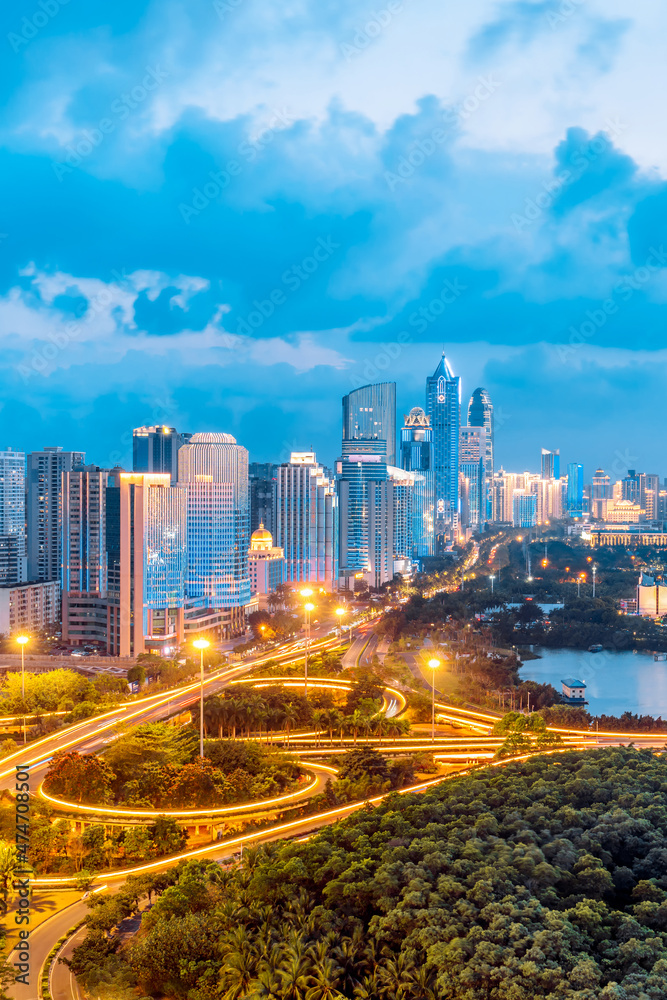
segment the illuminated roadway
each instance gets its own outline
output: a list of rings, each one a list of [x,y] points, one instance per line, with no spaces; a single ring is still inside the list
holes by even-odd
[[[185,709],[198,699],[199,681],[181,688],[138,699],[94,719],[85,721],[30,745],[24,754],[22,749],[3,760],[0,775],[0,788],[13,789],[16,764],[30,764],[33,779],[42,776],[51,757],[60,750],[72,748],[85,752],[102,749],[115,735],[114,727],[149,722]],[[453,763],[480,760],[499,767],[507,761],[490,761],[501,740],[488,734],[498,717],[437,702],[437,715],[442,721],[476,731],[472,735],[440,737],[433,743],[430,739],[411,736],[401,740],[359,739],[359,745],[374,745],[391,752],[429,750],[440,760]],[[302,819],[270,825],[261,830],[190,851],[178,856],[98,876],[111,885],[120,885],[129,873],[164,869],[186,858],[208,858],[219,860],[231,857],[246,844],[291,837],[301,837],[349,815],[366,803],[356,802]],[[40,970],[54,943],[88,912],[84,903],[80,901],[55,914],[31,932],[31,986],[16,985],[9,992],[18,1000],[36,1000]],[[582,733],[570,730],[557,730],[572,748],[633,744],[638,747],[663,749],[667,741],[667,734]],[[272,659],[287,663],[303,658],[303,646],[290,644],[225,670],[209,674],[204,681],[206,693],[210,694],[240,680],[239,676]],[[326,734],[293,735],[292,740],[296,754],[329,758],[334,766],[336,756],[348,749],[352,743],[348,738],[343,746],[327,741]],[[65,966],[56,964],[53,968],[52,983],[54,1000],[68,1000],[79,997],[75,981]],[[355,640],[360,646],[357,663],[371,660],[376,637],[358,634]],[[385,689],[385,709],[397,713],[403,709],[404,696],[394,689]],[[35,887],[73,885],[74,877],[35,878]],[[311,641],[311,652],[338,644],[340,640],[315,636]],[[400,793],[425,791],[445,779],[442,775]],[[320,683],[345,690],[345,681],[328,678]],[[250,683],[281,683],[280,679],[269,678]],[[285,683],[299,687],[304,683],[290,677]],[[325,770],[327,766],[311,762],[312,770]],[[304,794],[317,794],[314,785],[304,790]],[[309,687],[318,685],[318,678],[309,679]],[[383,796],[368,800],[375,805]],[[454,774],[468,773],[468,767]]]

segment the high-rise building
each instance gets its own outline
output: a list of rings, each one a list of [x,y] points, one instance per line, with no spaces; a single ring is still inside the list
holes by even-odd
[[[525,528],[530,528],[536,525],[537,521],[537,506],[538,498],[535,493],[519,490],[515,490],[513,496],[513,517],[512,522],[514,527]]]
[[[415,474],[414,481],[412,509],[412,533],[413,545],[412,558],[419,559],[433,555],[434,541],[434,517],[435,507],[433,434],[429,419],[421,407],[413,407],[405,418],[404,424],[400,436],[400,456],[402,468]]]
[[[487,432],[483,426],[460,427],[459,456],[461,507],[461,527],[480,531],[487,518],[488,498],[490,494],[486,484],[487,454],[486,442]]]
[[[560,479],[560,454],[559,450],[550,450],[543,448],[541,450],[541,479]]]
[[[609,475],[605,473],[603,469],[599,468],[592,477],[590,495],[590,512],[592,517],[597,520],[604,520],[606,517],[608,504],[613,501],[613,487]]]
[[[285,558],[285,581],[289,583],[307,582],[321,586],[330,591],[338,588],[338,500],[334,482],[328,478],[317,462],[315,452],[292,452],[289,463],[284,463],[276,467],[275,508],[275,538],[277,546],[283,550]]]
[[[252,533],[259,528],[260,524],[272,534],[275,530],[275,521],[274,517],[276,482],[276,465],[269,463],[249,463],[250,512],[250,529]]]
[[[231,435],[222,433],[196,433],[180,448],[178,484],[187,491],[188,525],[187,531],[188,543],[187,594],[189,598],[199,598],[208,609],[227,609],[230,613],[224,622],[227,633],[245,629],[245,610],[251,596],[248,562],[250,509],[249,505],[248,453]]]
[[[57,621],[59,617],[59,605],[60,587],[58,581],[50,581],[35,583],[21,583],[0,586],[0,633],[6,636],[14,636],[41,629]]]
[[[337,483],[340,517],[339,575],[345,580],[345,586],[353,588],[355,579],[364,579],[374,585],[375,573],[371,573],[371,564],[369,554],[370,534],[369,511],[369,490],[371,486],[387,479],[386,443],[383,439],[376,441],[355,441],[343,440],[342,445],[342,456],[336,464]]]
[[[434,554],[438,555],[445,551],[447,545],[458,533],[459,489],[459,468],[458,457],[460,414],[460,379],[453,374],[443,354],[435,371],[426,381],[426,409],[433,432],[435,496],[435,541]]]
[[[468,405],[467,422],[469,427],[483,427],[486,433],[485,440],[485,451],[484,460],[486,493],[487,491],[485,520],[490,520],[492,516],[491,490],[495,468],[494,461],[495,434],[493,405],[488,391],[482,387],[478,387],[473,391]]]
[[[46,447],[43,451],[30,453],[27,457],[26,503],[27,531],[28,579],[34,582],[56,580],[61,581],[62,549],[62,538],[59,509],[62,483],[62,474],[77,466],[84,464],[85,454],[81,452],[65,451],[60,447]]]
[[[567,512],[570,517],[582,517],[584,506],[584,476],[583,465],[578,463],[569,463],[567,467]]]
[[[169,474],[173,482],[178,478],[178,451],[183,444],[190,440],[191,433],[179,434],[175,428],[161,425],[139,427],[133,430],[133,468],[134,472]]]
[[[26,455],[8,448],[0,453],[0,586],[14,585],[25,581],[27,576],[25,521],[25,479]]]
[[[184,637],[185,582],[187,558],[186,539],[187,489],[180,485],[172,486],[170,473],[120,473],[120,577],[119,584],[118,647],[120,656],[130,656],[152,650],[162,653],[179,645]]]
[[[111,472],[92,465],[79,467],[62,473],[61,509],[62,553],[62,638],[65,643],[79,645],[91,643],[103,646],[109,653],[118,651],[109,648],[110,616],[108,600],[108,574],[109,558],[107,528],[107,487],[119,484],[120,469]]]
[[[384,453],[388,465],[396,466],[396,384],[392,382],[367,385],[354,390],[342,399],[343,415],[343,430],[342,437],[344,442],[367,441],[384,441],[386,445]]]

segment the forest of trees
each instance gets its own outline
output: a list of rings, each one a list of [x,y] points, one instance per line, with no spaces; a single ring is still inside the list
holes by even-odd
[[[86,942],[75,951],[72,966],[86,988],[101,1000],[124,1000],[143,994],[200,1000],[336,1000],[343,997],[376,1000],[660,1000],[667,994],[667,774],[664,756],[623,748],[564,753],[482,770],[441,784],[425,795],[391,796],[376,808],[367,808],[302,843],[280,843],[245,853],[242,867],[194,861],[160,877],[150,889],[159,893],[135,937],[123,946],[114,931],[123,917],[140,909],[149,883],[129,887],[125,897],[97,897]]]
[[[47,793],[78,803],[97,804],[113,803],[118,806],[151,809],[198,809],[277,796],[295,786],[303,771],[294,760],[254,741],[206,740],[204,759],[199,757],[198,736],[192,727],[178,728],[162,723],[149,723],[137,727],[111,744],[102,755],[63,751],[55,756],[44,779]]]

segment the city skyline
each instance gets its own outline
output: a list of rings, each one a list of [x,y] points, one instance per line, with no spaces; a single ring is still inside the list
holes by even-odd
[[[358,4],[304,5],[300,17],[267,0],[259,25],[253,2],[156,5],[144,0],[101,10],[64,5],[37,27],[9,8],[3,15],[7,55],[2,164],[11,195],[0,219],[0,336],[5,394],[1,435],[26,451],[56,440],[67,450],[82,448],[101,465],[129,464],[131,427],[161,423],[196,431],[221,430],[249,444],[252,461],[285,460],[295,446],[333,456],[337,438],[321,414],[360,384],[399,381],[398,414],[421,404],[422,373],[443,346],[467,392],[484,385],[496,402],[496,465],[525,467],[539,447],[553,447],[584,465],[652,466],[652,444],[645,438],[667,370],[661,321],[667,256],[660,232],[667,198],[664,155],[643,95],[662,67],[657,42],[667,16],[644,0],[631,14],[594,0],[557,16],[546,4],[480,3],[447,12],[433,0],[388,8],[367,22]]]

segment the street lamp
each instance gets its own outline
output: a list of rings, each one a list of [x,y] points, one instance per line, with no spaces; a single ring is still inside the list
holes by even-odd
[[[594,564],[592,568],[593,580],[593,590],[592,594],[594,600],[595,599],[596,593],[596,582],[597,566]]]
[[[491,592],[493,596],[494,590],[494,584],[495,576],[491,574],[489,578],[491,582]]]
[[[435,743],[435,697],[434,674],[433,672],[431,687],[432,685],[432,743]],[[440,661],[436,658],[428,660],[428,666],[434,671],[440,667]]]
[[[210,645],[210,641],[204,638],[200,638],[193,641],[193,646],[200,651],[200,756],[203,760],[204,754],[204,672],[203,653]]]
[[[16,638],[17,643],[20,645],[21,651],[21,667],[22,689],[23,717],[23,743],[26,744],[27,737],[26,734],[25,698],[24,662],[25,645],[29,642],[29,636],[21,635]]]

